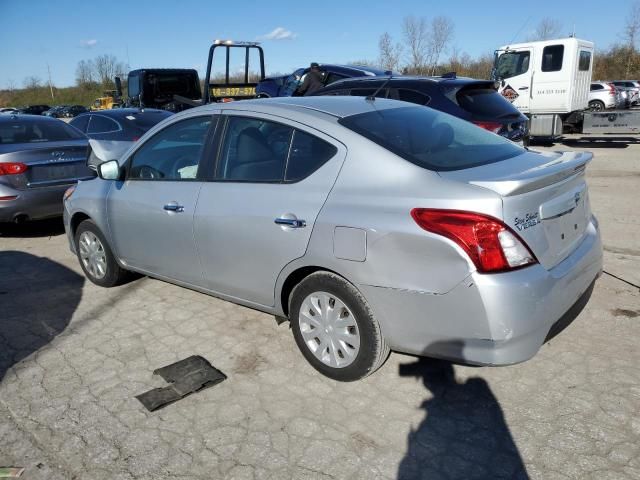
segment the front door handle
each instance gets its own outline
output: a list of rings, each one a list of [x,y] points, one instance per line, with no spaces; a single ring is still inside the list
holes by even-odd
[[[167,211],[177,212],[178,213],[184,212],[184,206],[180,205],[175,202],[171,202],[171,203],[164,205],[163,209]]]
[[[527,90],[530,88],[527,86],[522,86],[524,87],[520,87],[518,90],[522,91]]]
[[[306,227],[306,221],[301,219],[295,219],[287,218],[279,217],[281,218],[277,218],[273,221],[278,225],[287,226],[291,228],[302,228]]]

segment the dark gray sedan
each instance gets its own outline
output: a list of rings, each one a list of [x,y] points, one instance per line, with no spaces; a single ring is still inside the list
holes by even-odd
[[[27,220],[47,218],[62,215],[62,201],[65,190],[79,180],[93,178],[95,174],[86,167],[87,150],[88,140],[81,132],[59,120],[43,116],[27,115],[9,115],[0,117],[0,222],[19,222]]]

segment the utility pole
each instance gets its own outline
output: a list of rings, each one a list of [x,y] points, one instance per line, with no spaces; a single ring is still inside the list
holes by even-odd
[[[54,100],[54,94],[52,86],[51,77],[50,67],[47,61],[48,79],[50,90],[52,100]]]

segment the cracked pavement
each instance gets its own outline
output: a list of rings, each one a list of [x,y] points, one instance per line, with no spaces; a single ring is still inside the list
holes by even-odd
[[[600,277],[590,302],[578,319],[527,363],[501,368],[474,368],[393,353],[380,371],[360,382],[343,384],[324,378],[303,361],[286,323],[278,326],[273,317],[147,277],[113,289],[102,289],[85,280],[75,257],[70,254],[59,222],[49,221],[6,231],[0,238],[0,466],[25,466],[25,479],[69,480],[134,479],[362,479],[423,478],[640,479],[640,290],[610,275]],[[640,184],[640,144],[600,145],[573,140],[554,149],[583,148],[597,154],[588,171],[592,207],[600,220],[605,248],[605,271],[640,285],[640,217],[633,202]],[[153,370],[194,354],[203,356],[229,377],[223,383],[189,396],[157,412],[148,413],[134,396],[165,383],[151,374]]]

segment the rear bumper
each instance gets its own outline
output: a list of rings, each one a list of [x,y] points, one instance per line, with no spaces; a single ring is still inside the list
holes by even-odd
[[[464,363],[483,365],[506,365],[522,362],[534,356],[543,343],[573,320],[588,301],[595,281],[602,271],[602,249],[599,231],[592,222],[588,227],[586,237],[579,246],[569,257],[549,271],[538,265],[502,274],[486,275],[473,273],[449,292],[438,295],[414,291],[358,285],[380,322],[383,333],[393,350],[414,354],[444,358]]]
[[[14,189],[4,184],[0,184],[0,197],[6,197],[17,196],[12,200],[0,200],[0,222],[13,222],[18,216],[25,216],[29,219],[40,219],[62,215],[63,209],[63,195],[65,191],[70,185],[66,185],[20,190]]]

